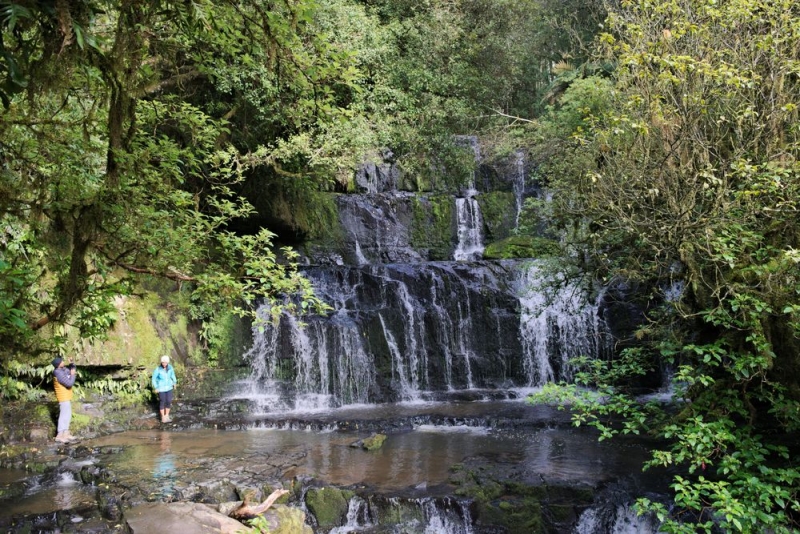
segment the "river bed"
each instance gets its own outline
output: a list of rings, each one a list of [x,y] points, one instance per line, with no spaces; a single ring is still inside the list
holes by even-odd
[[[332,486],[352,489],[361,494],[408,498],[448,497],[456,494],[461,482],[454,474],[465,470],[488,471],[494,476],[524,484],[597,488],[621,479],[634,481],[635,486],[653,484],[652,476],[642,474],[641,467],[648,454],[646,441],[635,439],[599,443],[594,429],[571,427],[566,418],[520,401],[488,401],[465,403],[424,403],[354,407],[339,410],[251,419],[247,429],[225,430],[206,420],[201,428],[195,421],[190,429],[181,425],[181,409],[174,411],[175,424],[149,430],[127,431],[81,442],[53,474],[22,477],[19,471],[0,470],[0,482],[8,486],[25,484],[21,498],[1,502],[0,520],[73,509],[80,519],[95,500],[95,485],[82,483],[81,469],[102,470],[110,487],[148,501],[208,500],[235,500],[239,497],[230,488],[265,488],[301,480],[305,486]],[[352,445],[371,434],[379,422],[386,429],[387,439],[381,448],[371,452]],[[82,532],[79,521],[74,522],[74,532]]]

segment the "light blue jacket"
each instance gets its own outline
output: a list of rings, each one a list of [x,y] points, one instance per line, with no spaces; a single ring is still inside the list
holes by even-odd
[[[173,389],[177,382],[176,376],[173,368],[171,364],[168,364],[167,368],[165,369],[160,365],[153,371],[152,382],[153,387],[156,392],[166,392]]]

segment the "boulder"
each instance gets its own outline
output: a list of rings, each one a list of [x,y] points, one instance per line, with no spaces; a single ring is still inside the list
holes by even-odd
[[[382,447],[383,444],[387,437],[385,434],[379,433],[375,433],[368,437],[357,441],[351,444],[351,447],[358,448],[362,448],[366,450],[376,450]]]
[[[170,532],[184,534],[241,534],[256,532],[242,523],[218,512],[210,506],[201,503],[179,502],[177,503],[145,503],[134,507],[124,512],[124,518],[131,534],[153,534]]]

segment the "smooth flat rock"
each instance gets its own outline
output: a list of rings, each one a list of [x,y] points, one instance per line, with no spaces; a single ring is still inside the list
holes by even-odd
[[[220,513],[210,506],[200,503],[179,502],[175,503],[145,503],[124,512],[124,517],[130,530],[131,534],[162,534],[166,533],[181,534],[240,534],[253,532],[253,530],[238,521]]]

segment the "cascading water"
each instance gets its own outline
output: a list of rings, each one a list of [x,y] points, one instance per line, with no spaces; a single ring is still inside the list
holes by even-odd
[[[408,519],[392,526],[392,532],[418,532],[424,534],[473,534],[474,530],[472,526],[473,521],[469,508],[468,502],[450,498],[436,499],[432,498],[410,499],[388,498],[374,498],[367,500],[355,495],[349,502],[345,525],[332,529],[328,534],[344,534],[364,531],[371,532],[373,528],[381,523],[380,516],[389,516]]]
[[[333,305],[334,311],[327,317],[305,317],[302,330],[296,320],[286,316],[276,325],[267,322],[253,329],[254,343],[247,356],[252,362],[253,372],[249,381],[267,385],[267,396],[272,400],[278,390],[294,392],[284,396],[290,404],[297,396],[314,394],[331,396],[331,406],[356,403],[417,400],[423,392],[467,389],[475,386],[490,387],[518,374],[506,360],[507,355],[520,352],[515,326],[517,301],[502,281],[508,277],[506,267],[495,265],[472,267],[455,263],[430,263],[420,266],[400,265],[312,268],[306,272],[322,298]],[[265,389],[251,384],[246,391],[253,393]],[[483,363],[479,370],[474,363],[479,360]]]
[[[383,317],[379,316],[382,328],[386,337],[387,346],[390,353],[392,364],[392,380],[398,384],[399,394],[400,400],[407,401],[417,400],[419,397],[419,385],[413,360],[406,362],[393,335],[387,327]]]
[[[356,239],[355,244],[355,256],[357,265],[365,265],[369,263],[368,259],[366,257],[360,247],[360,244]]]
[[[328,534],[347,534],[364,530],[374,526],[375,520],[370,511],[368,502],[359,496],[355,496],[348,501],[348,509],[345,522],[343,526],[333,528]]]
[[[548,292],[533,287],[542,284],[540,268],[529,262],[505,262],[487,263],[432,262],[415,266],[404,264],[314,268],[306,270],[319,295],[335,308],[328,317],[304,317],[302,327],[297,319],[285,315],[277,326],[267,322],[253,329],[254,343],[247,355],[254,367],[245,398],[263,392],[265,401],[258,410],[271,411],[268,403],[275,403],[274,409],[321,409],[351,404],[423,400],[444,392],[538,386],[552,380],[570,378],[569,359],[581,355],[595,357],[604,351],[604,329],[596,306],[586,302],[582,292],[572,285],[557,284]]]
[[[520,272],[520,301],[521,307],[520,332],[523,360],[528,386],[542,385],[559,379],[568,380],[572,377],[571,359],[581,356],[595,358],[604,354],[609,349],[607,332],[600,318],[599,305],[587,302],[585,291],[558,274],[546,274],[540,266],[532,262]]]
[[[483,220],[479,204],[476,198],[478,192],[475,188],[475,175],[473,172],[467,187],[462,196],[455,199],[455,204],[457,231],[457,244],[452,258],[457,261],[473,261],[481,259],[484,251],[483,234]],[[471,149],[477,163],[481,160],[480,146],[475,137],[464,137],[459,140]]]
[[[605,507],[593,507],[585,511],[581,516],[573,534],[595,534],[599,533],[610,534],[657,534],[659,530],[659,522],[651,515],[639,516],[628,503]]]
[[[502,190],[491,202],[504,198],[508,201],[508,225],[518,225],[526,196],[535,195],[547,200],[547,193],[525,186],[525,161],[521,154],[503,168],[512,172],[501,179],[488,172],[478,173],[449,199],[438,192],[412,193],[396,189],[404,180],[391,169],[368,168],[360,177],[362,193],[336,196],[342,239],[321,263],[303,269],[319,297],[334,308],[327,317],[281,318],[278,324],[266,323],[253,328],[254,345],[247,354],[254,368],[241,397],[257,400],[257,412],[264,415],[264,428],[272,428],[274,416],[340,408],[332,416],[364,410],[386,411],[385,403],[393,403],[392,409],[425,411],[430,404],[451,409],[467,400],[518,399],[527,389],[572,377],[571,359],[581,356],[596,358],[610,355],[610,338],[599,307],[580,286],[535,260],[483,261],[484,239],[502,239],[496,218],[484,221],[478,200],[499,183]],[[357,491],[331,533],[378,532],[387,525],[402,525],[403,532],[439,534],[472,534],[475,521],[467,499],[406,497],[427,493],[415,483],[403,498]],[[520,471],[532,485],[542,481],[542,466],[551,466],[550,476],[573,477],[568,451],[577,446],[557,433],[552,444],[540,433],[520,457],[519,446],[505,452],[512,463],[518,459],[535,472]],[[558,532],[624,534],[624,526],[633,523],[625,503],[595,505],[556,527]],[[437,461],[431,449],[411,465],[398,462],[383,478],[394,481],[403,472]],[[338,432],[354,428],[363,432],[381,425],[359,419],[356,424],[331,422],[327,412],[324,421]],[[416,435],[426,419],[413,416],[410,421],[395,424]],[[492,428],[498,423],[495,414],[477,424]],[[441,224],[434,233],[414,225]],[[454,261],[428,261],[449,256]],[[478,146],[469,140],[479,161]],[[586,472],[596,464],[577,467]]]
[[[481,258],[484,250],[482,230],[483,222],[479,205],[475,197],[476,191],[470,188],[464,198],[457,198],[455,202],[457,221],[457,229],[458,243],[453,256],[456,261],[473,261]]]
[[[272,324],[266,318],[269,309],[265,308],[258,312],[266,321],[254,328],[254,345],[244,356],[251,362],[252,372],[243,395],[236,395],[255,400],[258,413],[279,410],[307,410],[324,409],[343,404],[359,404],[368,402],[370,389],[374,383],[374,369],[372,361],[364,351],[357,326],[347,316],[336,311],[325,321],[315,321],[302,326],[295,317],[283,315],[279,324]],[[285,353],[291,354],[289,358],[281,357]]]

